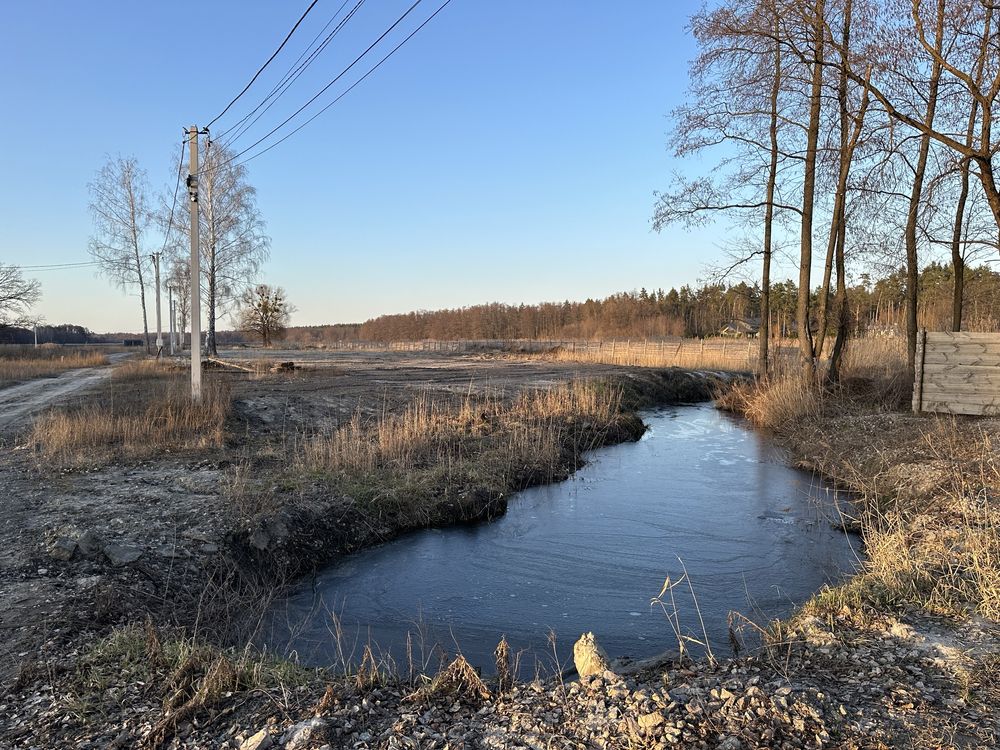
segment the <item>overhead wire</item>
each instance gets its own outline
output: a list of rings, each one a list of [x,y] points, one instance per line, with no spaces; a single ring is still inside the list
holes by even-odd
[[[182,138],[181,145],[181,149],[179,157],[177,175],[174,188],[172,201],[166,229],[164,235],[164,241],[161,250],[161,254],[166,250],[173,224],[173,219],[183,170],[184,160],[184,147],[186,144],[186,140]]]
[[[42,271],[71,269],[99,265],[97,261],[83,262],[75,262],[59,264],[37,265],[15,265],[12,267],[21,271],[25,271],[33,273]]]
[[[212,171],[235,161],[270,137],[297,116],[344,76],[403,21],[423,0],[416,0],[400,17],[345,68],[305,103],[288,117],[252,144],[228,159],[211,167]],[[211,170],[207,169],[199,171],[199,175]],[[438,12],[445,6],[441,6]]]
[[[240,120],[216,136],[215,140],[229,146],[251,127],[292,85],[327,47],[333,39],[366,1],[359,0],[344,19],[327,35],[316,49],[312,49],[316,42],[339,16],[350,0],[344,0],[335,13],[292,64],[278,82],[258,104]],[[263,111],[248,124],[244,124],[273,97],[273,101],[265,107]],[[239,131],[226,141],[222,141],[233,131]],[[302,61],[308,53],[306,60]]]
[[[446,0],[443,4],[430,16],[383,57],[362,76],[344,91],[305,121],[277,141],[240,162],[236,165],[244,164],[264,154],[277,146],[305,127],[339,101],[374,72],[446,7],[453,0]]]
[[[281,51],[299,26],[319,0],[312,0],[312,1],[285,37],[281,43],[264,64],[260,67],[242,90],[226,106],[217,116],[210,121],[206,127],[209,128],[225,114],[250,88],[260,75]]]

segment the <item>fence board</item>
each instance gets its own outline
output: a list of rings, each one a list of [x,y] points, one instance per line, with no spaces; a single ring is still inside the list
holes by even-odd
[[[1000,334],[970,333],[921,332],[918,342],[916,376],[914,381],[913,410],[959,414],[986,415],[1000,414]]]

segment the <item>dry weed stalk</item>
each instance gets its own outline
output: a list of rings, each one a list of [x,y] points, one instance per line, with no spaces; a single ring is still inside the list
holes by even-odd
[[[459,655],[443,670],[438,673],[429,684],[408,695],[405,700],[417,703],[427,702],[439,698],[451,698],[460,697],[474,703],[480,703],[490,700],[492,696],[490,691],[477,672],[462,655]]]

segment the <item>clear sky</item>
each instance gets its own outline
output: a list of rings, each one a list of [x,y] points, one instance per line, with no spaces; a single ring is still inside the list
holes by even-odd
[[[682,99],[694,43],[685,30],[697,0],[502,0],[455,0],[371,77],[301,132],[247,165],[274,246],[261,280],[286,287],[299,324],[360,321],[384,313],[501,301],[515,303],[603,296],[617,291],[694,283],[719,255],[714,235],[672,230],[656,235],[649,226],[655,190],[668,188],[673,164],[666,145],[668,114]],[[134,155],[148,172],[153,189],[168,192],[183,125],[207,123],[241,89],[305,9],[307,0],[130,2],[114,0],[99,3],[65,1],[5,4],[0,37],[0,87],[4,95],[0,262],[28,265],[83,262],[92,228],[86,187],[108,155]],[[74,322],[98,331],[139,329],[138,302],[87,269],[39,272],[44,294],[38,310],[51,323]],[[248,145],[294,111],[378,36],[410,4],[408,0],[369,0],[301,79],[237,145]],[[225,129],[258,101],[338,8],[341,0],[320,0],[267,75],[212,130]],[[413,13],[419,21],[435,10],[441,0],[424,0]],[[348,76],[303,116],[329,101],[354,79]],[[159,237],[151,233],[148,250],[158,250]]]

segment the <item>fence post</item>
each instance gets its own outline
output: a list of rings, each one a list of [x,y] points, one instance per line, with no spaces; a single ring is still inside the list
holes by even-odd
[[[917,349],[915,355],[915,363],[916,367],[913,398],[913,412],[920,413],[923,409],[923,391],[927,333],[926,328],[920,330],[917,341]]]

